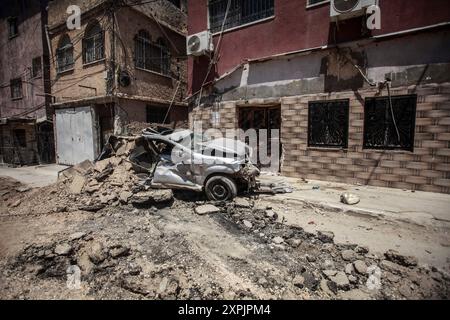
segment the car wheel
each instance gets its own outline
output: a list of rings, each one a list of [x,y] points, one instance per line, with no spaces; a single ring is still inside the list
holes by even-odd
[[[205,188],[205,192],[209,200],[216,201],[230,200],[237,196],[237,187],[235,182],[231,179],[225,176],[212,176],[206,183]]]

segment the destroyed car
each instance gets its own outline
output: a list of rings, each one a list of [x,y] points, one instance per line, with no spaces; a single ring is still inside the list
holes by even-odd
[[[246,144],[238,140],[222,138],[196,142],[194,133],[189,130],[167,133],[162,133],[152,130],[148,130],[135,140],[135,147],[129,157],[135,172],[149,174],[145,182],[153,188],[163,188],[191,190],[205,193],[208,199],[218,201],[232,199],[240,192],[258,188],[256,178],[260,172],[258,168],[252,164],[250,160],[251,150]]]

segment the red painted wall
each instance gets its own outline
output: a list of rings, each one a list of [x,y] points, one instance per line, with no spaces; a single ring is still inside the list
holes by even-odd
[[[274,19],[224,33],[220,50],[220,58],[215,71],[215,76],[219,76],[232,69],[244,60],[315,47],[332,43],[334,26],[330,23],[329,12],[329,3],[308,9],[306,7],[306,0],[275,0],[275,15]],[[450,21],[450,0],[380,0],[382,30],[373,31],[373,35],[385,34]],[[207,0],[188,0],[188,33],[193,34],[207,29]],[[198,59],[190,58],[188,67],[189,85],[190,93],[198,91],[205,76],[208,60],[204,58]],[[352,32],[360,32],[359,23],[349,21],[346,26]],[[344,38],[338,36],[341,41],[354,38],[351,34],[346,34]],[[341,33],[349,33],[341,28]],[[218,36],[213,40],[217,42]]]

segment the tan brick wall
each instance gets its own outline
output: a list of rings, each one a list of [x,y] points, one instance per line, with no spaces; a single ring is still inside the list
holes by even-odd
[[[350,99],[349,129],[348,148],[344,150],[317,148],[308,148],[307,143],[308,109],[308,101],[325,99],[318,95],[304,96],[286,99],[282,99],[282,128],[281,135],[285,158],[281,171],[284,175],[309,179],[324,180],[367,185],[446,193],[450,193],[450,121],[450,99],[449,84],[419,87],[397,88],[391,91],[393,95],[410,94],[414,93],[418,95],[414,152],[385,150],[371,150],[363,149],[364,98],[373,96],[377,94],[376,90],[360,91],[358,97],[352,93],[339,93],[327,95],[326,99]]]
[[[414,152],[394,150],[368,150],[363,148],[364,98],[388,94],[384,91],[380,93],[375,89],[362,90],[357,93],[349,92],[309,95],[281,98],[282,121],[281,126],[281,141],[283,148],[283,156],[281,173],[286,176],[347,183],[444,193],[450,193],[450,83],[439,85],[429,85],[418,87],[392,88],[392,95],[417,94],[416,129],[415,133]],[[350,99],[348,148],[344,150],[319,148],[309,148],[307,144],[308,120],[308,102],[312,100],[327,100]],[[237,128],[238,124],[235,102],[223,102],[220,106],[220,122],[216,127],[223,131],[229,127]],[[203,127],[213,127],[211,121],[212,107],[207,108],[197,107],[190,112],[190,126],[196,120],[203,120]],[[259,98],[261,104],[269,102]]]

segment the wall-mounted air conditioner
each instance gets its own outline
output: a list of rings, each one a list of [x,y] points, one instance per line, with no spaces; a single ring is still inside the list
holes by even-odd
[[[372,5],[378,5],[378,0],[331,0],[330,7],[330,16],[332,20],[340,20],[352,18],[358,16],[364,15],[366,9]]]
[[[187,55],[200,56],[205,54],[205,53],[213,51],[213,45],[211,33],[208,31],[204,31],[199,33],[191,35],[187,37]]]

